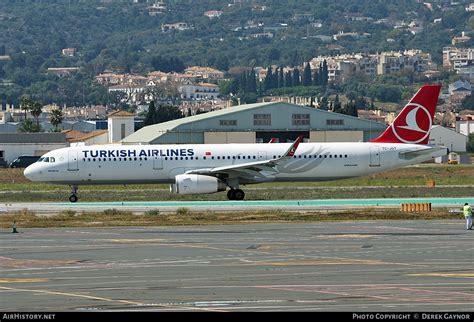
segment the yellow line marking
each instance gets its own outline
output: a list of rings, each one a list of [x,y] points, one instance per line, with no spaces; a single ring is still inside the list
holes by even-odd
[[[440,272],[442,273],[423,273],[409,274],[405,274],[404,276],[423,277],[474,277],[474,273],[444,273]]]
[[[340,259],[341,260],[335,259],[337,260],[296,260],[290,261],[272,262],[258,261],[251,264],[259,265],[282,266],[301,266],[310,265],[308,266],[315,265],[381,265],[386,263],[380,261],[374,260],[362,260]]]
[[[154,243],[166,241],[163,239],[110,239],[109,241],[116,243]]]
[[[141,302],[127,300],[121,299],[113,299],[101,297],[82,294],[69,293],[53,291],[42,290],[36,289],[25,289],[8,287],[0,286],[0,290],[4,290],[22,292],[26,292],[41,293],[50,295],[54,295],[70,297],[74,297],[95,300],[109,302],[113,302],[138,306],[150,306],[149,304]],[[222,310],[213,309],[209,308],[199,308],[175,305],[157,304],[153,304],[153,306],[157,306],[176,309],[183,309],[196,310],[209,311],[222,312]]]
[[[50,280],[46,278],[0,278],[0,283],[28,283],[43,282],[47,282]]]
[[[364,238],[370,238],[377,237],[377,235],[372,235],[354,234],[344,234],[342,235],[323,235],[316,237],[319,239],[338,239],[347,238],[351,239]]]

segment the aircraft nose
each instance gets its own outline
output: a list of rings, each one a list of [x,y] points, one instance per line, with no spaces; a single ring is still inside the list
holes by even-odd
[[[24,176],[30,180],[31,181],[36,181],[37,176],[39,171],[38,170],[34,163],[33,165],[28,166],[24,171]]]

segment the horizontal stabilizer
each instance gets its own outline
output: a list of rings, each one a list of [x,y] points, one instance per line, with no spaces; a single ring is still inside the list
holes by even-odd
[[[433,157],[437,157],[447,155],[447,148],[439,146],[434,146],[432,147],[428,147],[425,149],[419,149],[411,151],[404,151],[399,153],[400,158],[406,159],[409,160],[417,157],[431,154]]]

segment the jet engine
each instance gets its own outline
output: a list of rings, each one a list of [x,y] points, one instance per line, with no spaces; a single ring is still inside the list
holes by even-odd
[[[202,175],[190,174],[182,174],[175,177],[175,184],[170,184],[170,192],[178,194],[209,194],[227,190],[226,189],[226,184],[220,180],[214,177]]]

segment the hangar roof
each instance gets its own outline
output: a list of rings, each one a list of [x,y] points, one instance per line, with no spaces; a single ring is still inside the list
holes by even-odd
[[[386,125],[377,122],[361,119],[346,115],[326,111],[306,106],[292,104],[284,102],[267,102],[260,103],[240,105],[170,121],[147,126],[130,135],[122,140],[123,143],[151,142],[167,132],[180,131],[210,131],[214,130],[227,131],[246,131],[250,130],[254,131],[263,130],[307,130],[307,128],[296,127],[288,129],[287,124],[283,127],[272,123],[272,127],[259,129],[254,126],[247,121],[246,125],[240,124],[238,126],[222,128],[218,129],[216,125],[211,122],[214,119],[222,119],[231,116],[238,118],[247,114],[246,112],[262,109],[262,113],[278,113],[278,118],[274,116],[275,119],[283,120],[287,122],[289,117],[291,123],[291,115],[283,115],[290,110],[293,114],[296,110],[300,113],[318,114],[314,121],[332,118],[345,119],[352,125],[343,128],[351,129],[358,128],[377,130],[385,130]],[[356,121],[357,126],[353,126]],[[338,130],[342,129],[339,126]]]
[[[0,133],[0,143],[29,143],[33,144],[38,143],[66,143],[66,137],[64,133]]]

